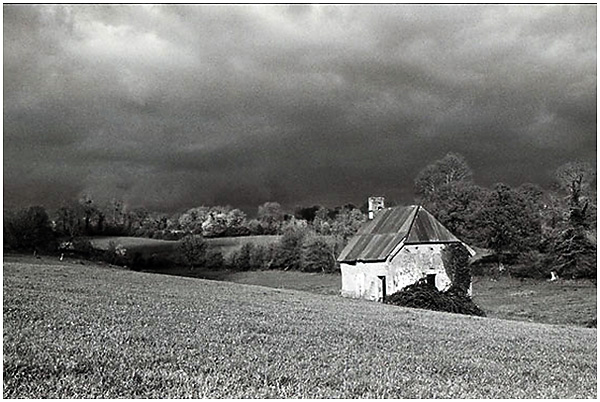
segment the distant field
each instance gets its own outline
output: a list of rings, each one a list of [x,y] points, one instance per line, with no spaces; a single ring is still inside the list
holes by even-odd
[[[176,249],[178,241],[174,241],[134,237],[127,237],[111,236],[109,237],[94,237],[90,239],[93,247],[100,250],[107,250],[111,242],[117,245],[121,245],[128,250],[143,251],[147,253],[158,252],[172,251]]]
[[[305,292],[128,271],[90,264],[84,265],[36,260],[32,263],[4,261],[4,398],[159,398],[293,398],[595,398],[597,394],[597,330],[470,317],[410,309]]]
[[[175,250],[179,242],[175,241],[164,240],[134,237],[100,237],[92,238],[92,245],[96,248],[103,250],[107,250],[111,241],[116,245],[120,244],[128,250],[137,251],[147,254],[155,253],[170,252]],[[210,245],[220,250],[225,257],[246,243],[252,243],[258,245],[266,245],[279,241],[282,236],[250,236],[236,237],[210,238],[206,239]]]
[[[553,324],[574,325],[582,325],[587,321],[597,318],[597,287],[589,281],[583,280],[561,280],[553,282],[528,279],[522,280],[504,277],[494,281],[487,277],[476,277],[473,286],[473,299],[489,316],[501,318]]]

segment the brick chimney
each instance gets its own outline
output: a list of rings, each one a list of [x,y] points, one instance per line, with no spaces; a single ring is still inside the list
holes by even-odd
[[[384,208],[384,197],[377,196],[373,196],[368,198],[368,219],[371,220],[373,219],[376,213]]]

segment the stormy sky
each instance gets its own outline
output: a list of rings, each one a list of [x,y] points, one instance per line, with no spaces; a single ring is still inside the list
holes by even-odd
[[[45,6],[3,6],[4,59],[3,178],[5,207],[39,204],[52,208],[86,193],[99,201],[119,198],[131,207],[142,206],[155,210],[176,211],[200,205],[228,204],[252,212],[264,201],[277,201],[291,210],[296,206],[362,204],[368,195],[383,195],[400,203],[413,201],[413,181],[420,169],[451,151],[463,154],[475,173],[475,182],[487,186],[500,181],[514,186],[531,181],[547,187],[557,166],[576,159],[596,164],[596,6],[414,6],[398,5],[268,6],[248,5],[226,6]]]

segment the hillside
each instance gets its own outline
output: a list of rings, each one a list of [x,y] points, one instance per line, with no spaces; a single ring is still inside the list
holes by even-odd
[[[409,309],[325,295],[181,277],[147,274],[90,265],[5,262],[4,273],[4,397],[57,398],[75,397],[178,398],[261,397],[280,398],[298,397],[311,398],[555,398],[596,397],[596,330],[477,318]]]

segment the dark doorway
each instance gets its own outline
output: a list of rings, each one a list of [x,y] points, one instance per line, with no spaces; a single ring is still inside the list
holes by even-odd
[[[386,277],[384,276],[379,276],[377,277],[381,280],[382,288],[382,302],[384,302],[386,298],[387,294],[386,293]]]
[[[427,274],[427,284],[432,287],[435,287],[435,280],[436,274]]]

